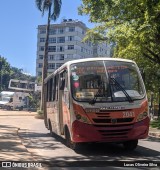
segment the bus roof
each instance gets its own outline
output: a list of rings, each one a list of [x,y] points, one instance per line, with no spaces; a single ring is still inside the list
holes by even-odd
[[[109,61],[120,61],[127,62],[136,63],[132,60],[119,58],[115,58],[101,57],[94,57],[96,58],[92,58],[78,59],[69,61],[65,63],[51,74],[46,78],[46,80],[50,78],[50,77],[58,72],[59,72],[65,68],[71,65],[72,64],[83,62],[92,61],[104,61],[102,60]]]
[[[67,66],[72,64],[77,63],[89,61],[104,61],[102,60],[111,61],[119,61],[130,62],[134,62],[134,61],[126,59],[116,58],[101,57],[95,57],[97,58],[92,58],[78,59],[69,61],[65,63],[58,69],[57,70],[61,69],[62,68],[64,67],[62,66]]]

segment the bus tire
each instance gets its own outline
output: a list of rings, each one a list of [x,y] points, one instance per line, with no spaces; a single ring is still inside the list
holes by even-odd
[[[53,137],[53,134],[51,122],[52,121],[48,120],[49,127],[50,135],[51,136]]]
[[[138,144],[138,140],[130,140],[132,141],[127,141],[123,143],[124,149],[130,151],[134,150],[137,146]]]
[[[80,143],[76,143],[72,141],[71,140],[70,134],[68,128],[69,127],[65,127],[65,136],[66,142],[66,146],[74,150],[75,150],[75,151],[80,149]]]

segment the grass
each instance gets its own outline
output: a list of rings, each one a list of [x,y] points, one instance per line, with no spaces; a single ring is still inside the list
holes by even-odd
[[[38,110],[37,113],[37,115],[35,115],[35,118],[40,119],[44,119],[44,115],[42,110]]]
[[[150,124],[151,127],[154,128],[160,129],[160,117],[159,119],[151,121]]]

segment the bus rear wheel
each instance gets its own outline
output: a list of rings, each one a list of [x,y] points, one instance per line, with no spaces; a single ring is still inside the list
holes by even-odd
[[[130,140],[132,141],[127,141],[123,143],[123,147],[124,145],[125,150],[131,151],[135,149],[136,148],[138,144],[138,140]]]
[[[48,120],[49,127],[50,135],[51,136],[52,136],[53,138],[54,134],[52,130],[52,126],[50,120]]]
[[[65,131],[65,136],[66,142],[66,146],[76,151],[77,150],[79,150],[81,145],[79,144],[81,143],[76,143],[72,141],[71,140],[70,134],[68,129],[66,126]]]

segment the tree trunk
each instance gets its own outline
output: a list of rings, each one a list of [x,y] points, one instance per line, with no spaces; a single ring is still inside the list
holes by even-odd
[[[46,34],[45,46],[44,53],[43,61],[42,74],[42,85],[41,100],[41,110],[42,110],[44,114],[44,119],[45,125],[47,128],[47,121],[46,106],[46,99],[47,95],[46,94],[46,90],[44,81],[47,76],[48,60],[48,42],[49,36],[50,24],[51,8],[51,4],[49,5],[48,20],[46,32]]]

